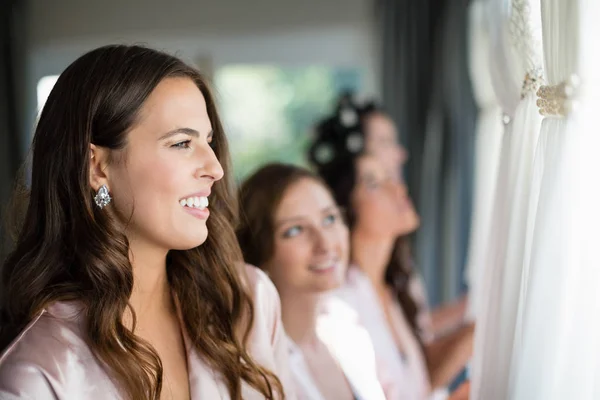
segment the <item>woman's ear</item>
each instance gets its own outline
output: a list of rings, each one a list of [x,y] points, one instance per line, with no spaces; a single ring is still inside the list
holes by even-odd
[[[90,159],[89,168],[89,174],[90,184],[93,190],[97,192],[101,186],[106,185],[108,188],[108,164],[109,150],[105,148],[90,144],[90,148],[89,155]]]

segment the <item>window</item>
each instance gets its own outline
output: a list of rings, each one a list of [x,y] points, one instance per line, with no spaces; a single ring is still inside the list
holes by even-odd
[[[37,111],[39,115],[44,106],[47,99],[59,76],[57,75],[53,75],[51,76],[47,76],[42,78],[38,81],[37,88]]]
[[[305,152],[313,127],[318,120],[330,112],[334,102],[341,90],[352,89],[358,92],[361,85],[361,70],[354,68],[334,68],[318,66],[298,67],[299,68],[262,65],[231,65],[216,70],[214,82],[221,115],[230,146],[235,176],[239,181],[267,162],[279,161],[301,165],[306,165]]]

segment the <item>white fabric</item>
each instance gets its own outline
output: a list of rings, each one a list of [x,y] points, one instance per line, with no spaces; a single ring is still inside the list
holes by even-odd
[[[511,9],[511,4],[509,0],[483,0],[486,4],[486,20],[489,25],[490,43],[490,71],[492,78],[492,83],[495,95],[504,113],[513,118],[520,99],[523,77],[523,69],[521,64],[521,60],[513,44],[511,33],[510,15]]]
[[[469,288],[469,302],[467,310],[467,318],[471,320],[475,319],[482,302],[479,289],[486,263],[486,241],[491,230],[491,218],[500,154],[502,137],[504,129],[502,118],[502,110],[495,96],[490,69],[490,48],[489,25],[485,5],[482,0],[471,2],[469,13],[470,30],[469,35],[469,70],[475,99],[479,109],[475,140],[475,172],[473,196],[473,209],[467,263],[465,273],[465,280]]]
[[[499,287],[493,285],[499,280],[498,275],[501,271],[500,263],[496,255],[504,253],[506,237],[506,228],[508,203],[511,196],[512,183],[509,169],[511,149],[510,134],[511,124],[506,124],[502,137],[497,176],[493,183],[495,187],[491,219],[491,229],[480,249],[484,257],[484,267],[478,282],[470,293],[480,304],[472,303],[470,315],[476,317],[476,327],[473,359],[471,365],[472,388],[471,392],[472,396],[479,391],[483,366],[486,331],[489,319],[493,322],[486,311],[489,307],[488,303],[499,297]],[[511,120],[520,99],[522,80],[522,71],[516,52],[511,44],[510,26],[508,22],[510,8],[507,0],[482,0],[486,4],[485,21],[488,27],[490,40],[489,63],[494,93],[504,114],[505,122]]]
[[[397,383],[395,392],[388,398],[400,400],[438,400],[447,398],[447,392],[444,388],[431,392],[423,352],[399,306],[396,322],[400,329],[397,333],[403,342],[404,348],[404,356],[399,351],[388,323],[377,294],[367,276],[358,267],[351,267],[348,272],[348,278],[344,286],[334,293],[357,311],[360,322],[368,331],[373,343],[377,360],[382,364]]]
[[[481,318],[477,321],[473,365],[472,399],[507,399],[514,343],[514,330],[517,320],[523,261],[527,231],[527,220],[534,155],[541,122],[541,118],[536,105],[536,91],[542,77],[541,21],[539,0],[491,0],[492,8],[504,10],[507,5],[509,12],[505,16],[511,40],[511,45],[516,55],[516,70],[520,70],[522,78],[520,99],[515,109],[512,121],[506,130],[502,145],[500,167],[496,192],[493,231],[489,236],[491,243],[488,252],[489,262],[482,289],[487,296],[480,313]]]
[[[575,72],[581,77],[582,86],[574,98],[580,105],[564,118],[548,118],[544,121],[536,161],[536,180],[539,186],[537,212],[530,223],[533,227],[526,273],[523,280],[521,309],[517,335],[520,341],[512,371],[511,399],[544,400],[565,399],[590,400],[600,398],[600,320],[600,304],[598,251],[600,219],[600,193],[597,176],[600,166],[600,143],[597,126],[597,117],[600,106],[599,92],[600,48],[597,41],[600,6],[597,0],[543,0],[544,41],[549,84],[555,85],[566,80]]]
[[[381,371],[381,366],[377,365],[374,350],[368,332],[357,323],[358,318],[355,312],[337,298],[327,299],[326,310],[319,318],[317,324],[317,335],[326,346],[342,370],[354,394],[358,400],[386,400],[377,372],[384,375],[386,371]],[[289,338],[290,360],[290,368],[299,397],[312,400],[325,400],[314,380],[300,348]]]

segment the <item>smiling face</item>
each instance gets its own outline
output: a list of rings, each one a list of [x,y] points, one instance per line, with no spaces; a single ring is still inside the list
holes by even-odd
[[[128,134],[126,148],[112,152],[106,170],[107,182],[117,214],[127,226],[126,234],[130,242],[142,243],[168,250],[174,249],[181,250],[193,248],[203,243],[208,235],[206,221],[209,216],[208,202],[213,183],[223,177],[224,172],[211,146],[212,138],[212,128],[202,93],[192,80],[187,78],[167,78],[157,85],[142,107],[138,120]]]
[[[285,295],[292,293],[318,293],[336,288],[341,284],[348,263],[349,241],[348,229],[342,220],[340,212],[328,190],[317,180],[305,177],[293,184],[286,190],[274,216],[274,235],[273,254],[269,261],[262,266],[267,271],[280,292]]]

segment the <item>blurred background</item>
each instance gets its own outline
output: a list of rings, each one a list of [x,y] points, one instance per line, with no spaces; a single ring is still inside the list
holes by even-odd
[[[3,220],[15,177],[26,159],[37,116],[60,72],[76,58],[92,48],[111,43],[143,44],[175,54],[198,67],[212,80],[231,145],[235,177],[240,180],[265,162],[277,160],[306,165],[305,148],[315,122],[329,113],[339,92],[351,88],[360,96],[376,98],[397,123],[401,141],[410,155],[405,174],[409,188],[422,218],[422,225],[415,239],[417,267],[423,275],[432,305],[455,298],[464,291],[463,272],[467,257],[472,206],[475,123],[477,112],[470,85],[468,62],[468,0],[173,0],[169,2],[150,0],[0,0],[0,199]],[[6,244],[7,232],[2,225],[2,242]],[[6,246],[2,246],[1,257],[5,256]]]

